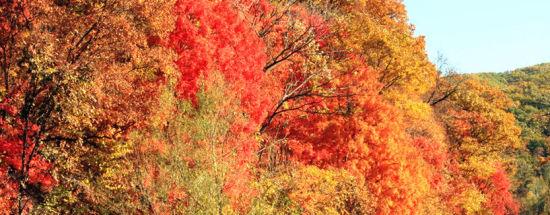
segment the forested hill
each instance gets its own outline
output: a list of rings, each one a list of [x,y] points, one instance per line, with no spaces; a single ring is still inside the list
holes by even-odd
[[[550,154],[550,64],[546,63],[502,73],[486,73],[466,75],[476,79],[486,81],[490,85],[498,88],[508,95],[516,104],[508,108],[508,111],[514,114],[522,130],[521,138],[526,146],[526,150],[520,150],[516,156],[517,172],[514,177],[518,181],[517,188],[515,188],[515,195],[522,203],[525,214],[542,214],[549,213],[550,203],[550,166],[548,162]]]

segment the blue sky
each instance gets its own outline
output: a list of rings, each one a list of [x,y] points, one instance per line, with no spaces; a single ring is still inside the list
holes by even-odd
[[[460,73],[495,72],[501,72],[550,61],[550,0],[452,0],[404,0],[408,14],[410,23],[416,26],[416,35],[426,35],[427,50],[430,59],[435,60],[440,51]]]

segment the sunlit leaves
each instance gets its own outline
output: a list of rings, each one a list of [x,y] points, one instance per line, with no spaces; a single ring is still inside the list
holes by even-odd
[[[259,187],[260,195],[253,205],[252,212],[257,213],[276,213],[280,212],[291,213],[314,214],[370,214],[374,212],[373,207],[372,196],[366,189],[366,187],[358,185],[355,178],[347,171],[340,169],[320,169],[314,166],[299,166],[293,172],[272,178],[263,178],[255,184]]]
[[[501,214],[517,214],[517,203],[512,200],[509,188],[507,184],[506,171],[500,166],[503,164],[509,167],[511,159],[510,154],[516,149],[522,147],[519,137],[521,130],[515,124],[515,118],[503,109],[509,107],[512,103],[501,91],[474,80],[467,80],[463,84],[464,89],[452,94],[450,98],[435,107],[446,126],[450,142],[450,151],[452,162],[450,170],[453,177],[451,182],[454,186],[453,190],[459,194],[450,204],[454,205],[455,210],[467,213],[477,213],[485,211]],[[497,194],[493,193],[494,189],[501,189]],[[494,184],[500,188],[488,188]]]
[[[514,164],[523,167],[546,162],[548,140],[542,135],[547,129],[543,104],[533,102],[544,99],[544,89],[521,78],[524,73],[513,73],[513,79],[530,98],[519,98],[525,107],[520,109],[501,91],[460,75],[439,76],[425,54],[423,38],[413,36],[414,26],[408,24],[405,8],[401,1],[373,0],[269,1],[265,0],[91,1],[36,0],[38,1],[0,1],[0,85],[0,207],[4,213],[71,214],[378,214],[511,214],[519,212],[510,192],[517,184],[506,176],[516,170]],[[541,160],[527,159],[514,162],[512,154],[523,147],[514,116],[506,109],[512,109],[524,127],[529,126],[524,135],[535,134],[528,145]],[[534,208],[547,188],[544,179],[533,181],[525,194]],[[535,179],[533,171],[519,170],[518,174]]]

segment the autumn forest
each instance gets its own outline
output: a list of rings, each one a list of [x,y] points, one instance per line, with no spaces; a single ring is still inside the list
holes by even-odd
[[[0,214],[404,214],[550,214],[550,63],[501,73],[459,74],[442,58],[437,64],[429,62],[423,36],[415,36],[402,0],[0,0]]]

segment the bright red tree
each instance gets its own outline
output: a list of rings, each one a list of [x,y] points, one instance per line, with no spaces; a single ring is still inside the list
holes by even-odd
[[[493,173],[487,182],[479,185],[480,189],[485,193],[489,200],[485,203],[485,207],[489,208],[495,215],[519,214],[520,210],[520,206],[516,200],[513,197],[510,191],[511,186],[510,181],[505,170],[501,165],[497,165],[497,171]]]
[[[224,181],[224,192],[230,196],[235,204],[244,203],[238,198],[245,193],[248,189],[246,184],[251,176],[247,167],[255,160],[255,153],[258,149],[257,141],[251,137],[265,117],[269,99],[269,94],[262,89],[264,81],[263,67],[266,63],[265,46],[247,20],[250,15],[247,8],[239,10],[236,5],[228,1],[192,0],[180,0],[175,3],[175,11],[178,16],[175,29],[168,37],[165,44],[174,50],[178,56],[176,63],[180,76],[175,90],[179,97],[191,101],[197,107],[202,105],[197,100],[196,95],[199,90],[208,90],[214,72],[221,73],[225,83],[223,87],[227,102],[220,102],[219,109],[226,111],[224,116],[228,117],[235,113],[240,113],[238,117],[230,119],[231,123],[229,133],[223,137],[219,137],[225,148],[223,155],[236,148],[236,156],[229,156],[234,159],[232,172]],[[238,109],[235,109],[234,103],[238,104]],[[241,2],[241,6],[248,5]],[[246,207],[242,205],[236,207]]]
[[[2,202],[0,211],[7,211],[20,214],[27,210],[33,201],[39,199],[43,192],[54,186],[56,182],[49,173],[52,165],[43,159],[40,153],[40,148],[43,146],[39,144],[42,140],[44,136],[39,126],[31,122],[27,116],[22,112],[23,116],[19,115],[20,107],[13,101],[20,99],[22,95],[18,92],[9,95],[11,99],[5,99],[0,105],[0,109],[5,115],[5,119],[0,119],[0,169],[4,171],[0,176],[1,183],[0,190],[2,193]]]

